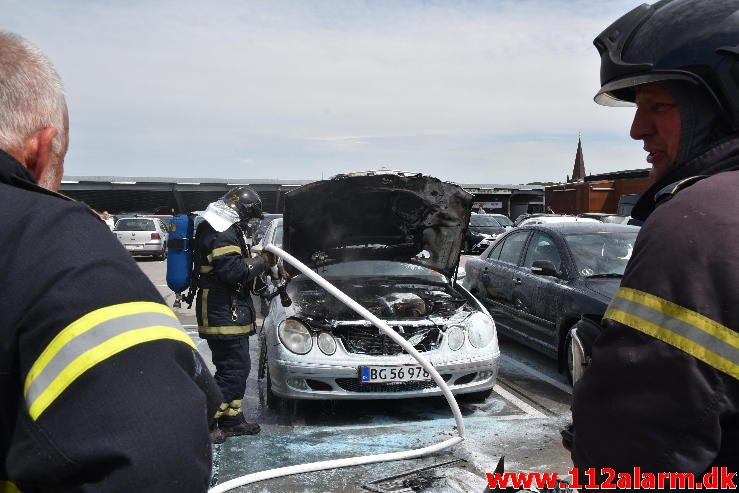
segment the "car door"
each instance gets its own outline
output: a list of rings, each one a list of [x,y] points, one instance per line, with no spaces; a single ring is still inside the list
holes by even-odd
[[[515,329],[515,319],[513,315],[513,296],[514,280],[519,274],[519,262],[530,231],[518,231],[505,237],[502,242],[494,247],[482,270],[481,276],[486,304],[497,324],[509,329]]]
[[[527,245],[523,261],[520,282],[514,284],[512,299],[517,325],[526,333],[521,335],[536,345],[542,346],[548,352],[557,353],[557,322],[563,309],[569,288],[565,279],[566,273],[565,264],[566,254],[550,234],[540,231],[535,231]],[[535,273],[531,269],[535,261],[550,261],[561,274],[557,276],[549,276]]]

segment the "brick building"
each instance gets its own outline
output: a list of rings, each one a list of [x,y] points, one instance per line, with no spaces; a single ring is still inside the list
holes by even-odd
[[[579,138],[572,178],[568,177],[566,183],[545,187],[545,200],[547,207],[556,213],[567,214],[576,214],[587,212],[617,213],[619,202],[624,195],[632,196],[642,194],[652,182],[649,176],[650,168],[620,171],[586,176],[581,142]]]

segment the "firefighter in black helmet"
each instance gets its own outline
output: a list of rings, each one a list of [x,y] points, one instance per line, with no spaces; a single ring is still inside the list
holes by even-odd
[[[655,182],[633,209],[632,216],[644,222],[621,285],[604,316],[601,333],[593,346],[592,363],[574,389],[572,459],[578,468],[612,468],[617,472],[631,472],[636,465],[644,472],[685,472],[700,477],[717,465],[739,470],[739,265],[736,246],[739,241],[739,35],[739,0],[667,0],[637,7],[606,29],[594,42],[601,56],[601,89],[596,96],[597,103],[637,106],[630,137],[643,141]]]
[[[276,264],[274,256],[266,252],[255,258],[251,257],[246,235],[246,226],[249,220],[262,217],[262,202],[257,193],[248,186],[233,188],[219,200],[210,204],[203,215],[204,220],[198,228],[195,267],[199,276],[196,309],[200,337],[206,339],[212,353],[213,362],[216,368],[215,379],[223,394],[224,399],[217,413],[218,431],[213,434],[214,442],[222,442],[225,436],[257,434],[260,430],[259,424],[246,422],[243,412],[243,401],[247,378],[250,371],[249,336],[254,333],[255,311],[250,294],[255,279],[268,268]]]

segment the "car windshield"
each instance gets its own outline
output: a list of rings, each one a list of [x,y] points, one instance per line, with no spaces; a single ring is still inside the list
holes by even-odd
[[[114,231],[156,231],[154,221],[150,219],[121,219],[115,224]]]
[[[586,233],[566,234],[565,239],[573,255],[577,269],[580,275],[587,278],[618,278],[622,277],[627,263],[631,256],[637,236],[637,232],[599,232],[595,233]]]
[[[471,226],[486,227],[500,227],[501,223],[496,218],[492,216],[482,215],[475,215],[471,217],[470,224]]]
[[[369,277],[376,277],[409,278],[426,280],[436,283],[445,283],[449,281],[444,275],[439,272],[424,266],[410,263],[380,260],[363,260],[359,261],[354,261],[338,263],[317,267],[316,272],[320,275],[326,278]]]
[[[508,217],[504,216],[496,216],[495,219],[503,226],[509,226],[513,225],[513,223]]]

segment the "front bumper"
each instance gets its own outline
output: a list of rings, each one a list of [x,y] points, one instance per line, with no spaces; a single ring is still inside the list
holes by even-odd
[[[311,357],[315,348],[306,356],[294,355],[277,342],[268,361],[272,391],[280,397],[292,399],[320,400],[381,399],[409,398],[442,395],[441,389],[432,381],[395,382],[389,383],[361,383],[359,376],[359,366],[380,366],[419,365],[414,358],[406,354],[391,356],[375,356],[346,353],[341,345],[334,356],[318,355]],[[465,342],[465,347],[457,351],[442,349],[422,353],[432,364],[448,384],[453,393],[460,394],[490,390],[495,384],[498,369],[499,351],[496,338],[485,350],[468,349],[469,343]]]

